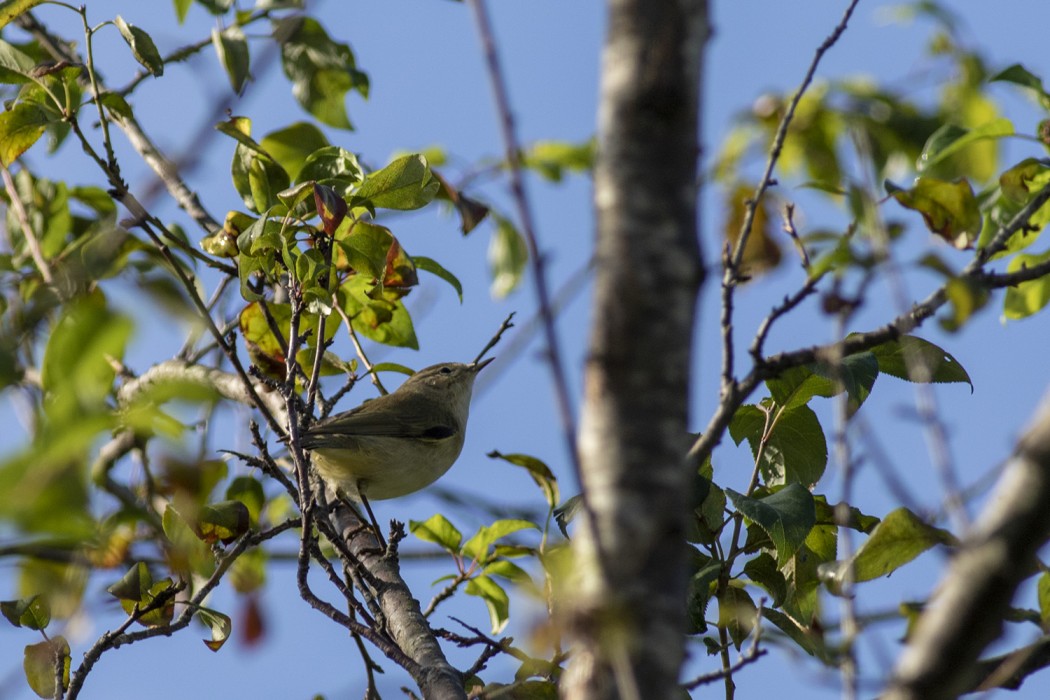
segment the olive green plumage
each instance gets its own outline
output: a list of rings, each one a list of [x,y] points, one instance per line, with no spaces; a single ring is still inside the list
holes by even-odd
[[[314,466],[325,481],[349,498],[359,501],[362,494],[369,500],[380,500],[404,496],[426,487],[448,471],[462,451],[473,385],[478,372],[492,359],[472,364],[444,363],[422,369],[409,378],[394,392],[368,401],[351,410],[312,424],[301,438],[302,447],[311,451]]]

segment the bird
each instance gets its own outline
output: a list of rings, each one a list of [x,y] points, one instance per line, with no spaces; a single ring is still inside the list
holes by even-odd
[[[494,358],[470,363],[441,363],[419,370],[392,393],[366,401],[357,407],[311,424],[301,434],[300,445],[311,453],[312,464],[319,475],[340,496],[363,504],[376,524],[368,501],[397,498],[421,490],[446,474],[463,449],[472,390],[476,376]]]

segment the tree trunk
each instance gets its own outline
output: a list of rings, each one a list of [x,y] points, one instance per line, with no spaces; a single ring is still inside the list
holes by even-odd
[[[573,543],[580,579],[573,616],[574,654],[562,691],[569,698],[668,698],[678,695],[677,679],[683,655],[685,583],[685,514],[690,475],[686,465],[689,373],[696,297],[703,275],[696,220],[699,97],[702,55],[708,24],[706,0],[610,0],[609,30],[604,48],[595,195],[598,229],[594,310],[580,432],[580,452],[585,511]]]

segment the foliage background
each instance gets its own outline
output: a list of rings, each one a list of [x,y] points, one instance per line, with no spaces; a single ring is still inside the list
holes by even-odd
[[[463,5],[435,0],[325,3],[312,7],[333,36],[350,44],[373,86],[367,103],[353,94],[347,101],[355,132],[327,131],[330,139],[381,167],[393,153],[441,145],[461,163],[472,163],[501,153],[496,120],[471,18]],[[253,649],[230,644],[215,656],[191,632],[138,644],[105,656],[89,678],[88,697],[128,697],[147,690],[154,697],[242,695],[264,687],[271,697],[354,696],[360,687],[346,675],[357,659],[345,634],[302,604],[295,592],[293,565],[275,568],[262,597],[268,625],[264,640]],[[547,461],[571,491],[547,380],[535,337],[513,363],[493,365],[479,383],[466,447],[455,469],[434,490],[380,507],[380,518],[423,519],[440,509],[466,530],[481,520],[466,510],[451,509],[439,496],[445,490],[467,501],[536,507],[541,498],[525,475],[485,458],[488,450],[531,452]],[[1050,380],[1046,359],[1050,328],[1039,318],[1001,325],[994,302],[958,335],[946,336],[929,323],[917,332],[955,354],[975,382],[974,396],[959,384],[936,388],[958,470],[966,483],[979,481],[1001,461]],[[600,2],[537,0],[527,3],[491,3],[522,140],[585,140],[593,133],[603,9]],[[814,49],[838,19],[842,2],[746,0],[714,3],[716,36],[711,44],[704,108],[704,141],[713,152],[743,111],[765,90],[789,92],[797,85]],[[397,234],[412,254],[434,257],[458,275],[466,288],[462,307],[444,284],[427,277],[413,302],[421,352],[393,351],[381,358],[418,367],[441,360],[470,358],[510,310],[517,310],[520,330],[534,310],[527,288],[500,302],[492,302],[486,265],[489,225],[463,239],[454,222],[429,209],[400,221]],[[227,174],[233,143],[212,133],[215,106],[231,98],[213,53],[207,51],[140,90],[133,103],[142,124],[172,156],[196,154],[200,165],[183,174],[217,216],[238,203]],[[901,88],[915,101],[933,102],[946,67],[923,51],[935,26],[928,18],[905,25],[890,19],[890,3],[861,3],[857,18],[821,66],[820,77],[868,75]],[[1050,76],[1044,33],[1050,13],[1041,0],[1018,0],[1005,5],[970,0],[953,3],[963,39],[983,53],[993,71],[1019,61],[1037,74]],[[555,286],[578,277],[591,252],[592,223],[589,181],[571,175],[558,185],[530,179],[535,214]],[[912,387],[884,378],[863,409],[918,502],[935,508],[943,494],[929,464],[922,433],[912,418]],[[736,678],[742,698],[775,692],[785,698],[835,696],[837,677],[789,654],[768,656]],[[87,9],[96,22],[119,14],[150,32],[164,53],[211,30],[210,18],[196,6],[179,29],[170,4],[91,0]],[[252,118],[258,135],[304,117],[274,65],[230,108]],[[709,284],[700,316],[694,423],[701,428],[717,400],[717,298]],[[865,584],[861,605],[887,609],[927,594],[943,559],[935,551],[888,579]],[[799,283],[801,273],[792,261],[738,295],[737,330],[742,343],[781,295]],[[154,307],[145,306],[128,290],[124,302],[139,322],[127,364],[141,369],[181,337]],[[587,323],[587,294],[584,288],[559,316],[573,387],[578,387]],[[0,625],[0,697],[32,697],[21,678],[20,653],[26,631]],[[832,327],[812,306],[780,327],[769,343],[769,351],[830,340]],[[29,160],[42,176],[103,183],[72,140],[55,161],[30,152]],[[99,36],[97,58],[112,84],[122,84],[136,69],[115,31]],[[1018,130],[1032,132],[1040,112],[1006,84],[990,88]],[[880,516],[896,505],[871,469],[861,472],[854,504]],[[878,678],[898,651],[896,630],[876,635],[877,644],[862,647],[862,669]],[[723,216],[717,188],[709,189],[703,210],[703,236],[709,259],[715,259]],[[721,476],[737,473],[740,491],[750,473],[749,453],[726,442],[716,455]],[[6,452],[21,442],[17,404],[0,402],[0,448]],[[484,627],[487,618],[481,602],[467,598],[439,613],[438,624],[454,628],[448,613]],[[449,570],[439,561],[405,567],[414,591],[425,601],[431,580]],[[133,193],[153,177],[128,149],[119,154]],[[842,222],[841,211],[806,207],[804,227]],[[871,304],[855,321],[862,330],[892,314],[888,297],[885,305]],[[526,636],[532,611],[515,598],[510,632]],[[931,244],[922,226],[914,220],[902,258]],[[48,7],[46,19],[69,36],[77,33],[72,15]],[[86,640],[94,637],[117,609],[106,604],[83,629]],[[0,598],[15,597],[12,565],[0,559]],[[1045,697],[1050,680],[1036,675],[1014,697]],[[1003,141],[1003,166],[1030,154],[1031,146]],[[917,272],[907,282],[917,298],[936,281]],[[233,612],[240,604],[221,588],[213,606]],[[172,206],[161,203],[155,213],[190,225]],[[405,682],[395,671],[380,688],[392,694]],[[488,187],[485,195],[507,206],[502,186]],[[695,658],[690,667],[713,671],[715,659]],[[781,190],[782,197],[807,202],[805,191]],[[231,429],[241,431],[245,416],[231,415]],[[229,448],[248,447],[242,433]],[[344,405],[363,399],[363,386]],[[826,492],[837,494],[833,477]]]

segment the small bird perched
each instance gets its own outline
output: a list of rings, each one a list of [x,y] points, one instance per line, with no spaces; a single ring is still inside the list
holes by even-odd
[[[449,470],[463,448],[473,384],[478,372],[491,362],[491,358],[480,362],[438,364],[418,371],[392,393],[372,399],[353,409],[312,424],[301,436],[301,446],[312,452],[312,462],[323,479],[339,493],[368,507],[368,500],[383,500],[407,495],[428,486]]]

